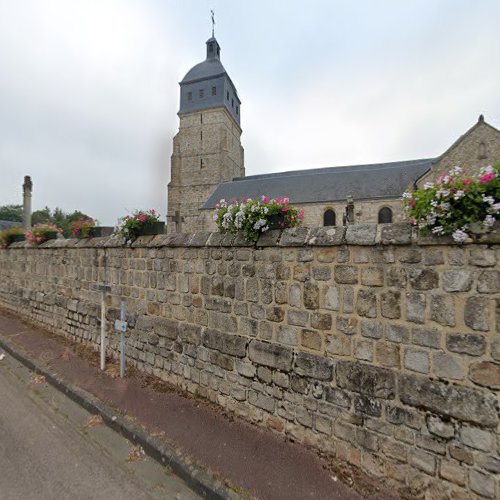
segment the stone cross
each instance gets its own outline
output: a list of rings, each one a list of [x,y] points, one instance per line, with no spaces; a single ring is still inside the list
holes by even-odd
[[[181,225],[184,220],[184,217],[180,216],[180,212],[177,210],[176,209],[175,214],[172,218],[171,221],[176,224],[176,227],[175,232],[180,233],[181,231]]]
[[[23,225],[28,232],[31,228],[31,224],[32,202],[32,189],[33,185],[30,176],[24,176],[23,193]]]

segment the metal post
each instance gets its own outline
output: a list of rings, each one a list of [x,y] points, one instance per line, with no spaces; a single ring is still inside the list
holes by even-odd
[[[100,366],[101,370],[105,370],[106,358],[106,349],[105,345],[106,339],[106,319],[105,321],[106,313],[106,303],[105,305],[106,297],[106,287],[102,285],[101,290],[101,351]]]
[[[125,332],[120,330],[120,377],[124,379],[125,373]],[[121,321],[125,322],[126,320],[125,305],[125,301],[121,299],[120,310],[120,317]]]

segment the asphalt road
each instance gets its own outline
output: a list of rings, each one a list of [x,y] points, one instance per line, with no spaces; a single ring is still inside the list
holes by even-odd
[[[92,415],[6,354],[0,362],[0,499],[4,500],[119,499],[169,499],[190,500],[200,498],[166,467],[143,455],[141,450],[104,425],[91,419]]]

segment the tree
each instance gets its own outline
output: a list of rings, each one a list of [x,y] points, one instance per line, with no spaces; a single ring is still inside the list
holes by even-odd
[[[52,216],[51,211],[49,207],[45,207],[44,209],[35,211],[32,214],[32,221],[31,221],[33,226],[37,224],[44,223],[52,222]]]
[[[23,209],[22,205],[5,205],[0,207],[0,220],[3,220],[17,222],[23,222]]]

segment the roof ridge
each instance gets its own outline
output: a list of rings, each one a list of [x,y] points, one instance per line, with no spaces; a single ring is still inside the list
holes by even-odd
[[[425,163],[429,163],[437,159],[435,158],[426,158],[424,159],[408,160],[380,163],[337,166],[285,171],[252,175],[253,176],[237,177],[228,182],[232,182],[266,178],[272,178],[284,176],[315,175],[337,173],[362,169],[369,169],[370,171],[381,170],[385,170],[397,167],[401,167],[405,165],[410,166],[419,165]]]

